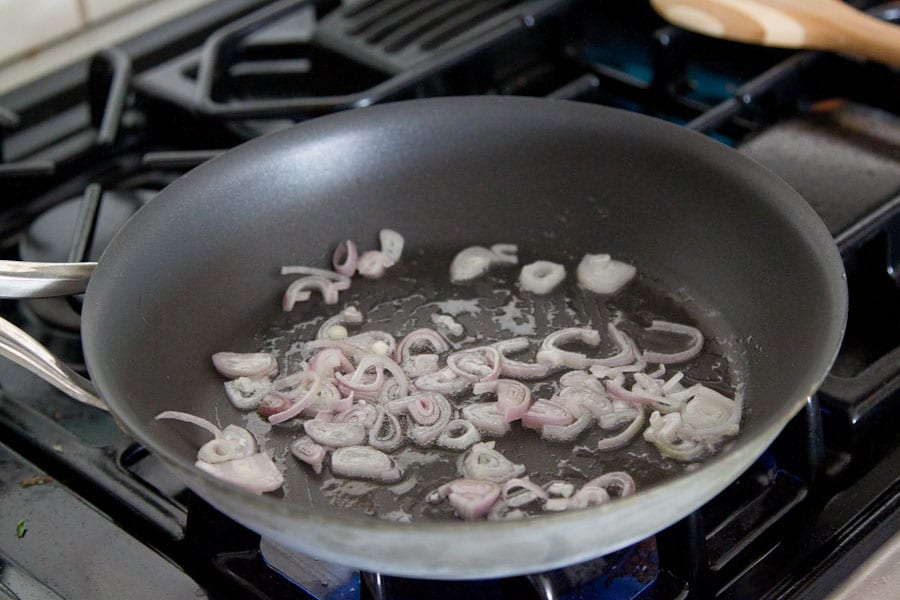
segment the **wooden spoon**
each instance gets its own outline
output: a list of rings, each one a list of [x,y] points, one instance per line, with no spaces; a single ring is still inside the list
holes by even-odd
[[[851,53],[895,66],[900,66],[900,27],[867,15],[838,0],[649,0],[655,10],[668,21],[686,29],[714,37],[774,47],[830,50]]]

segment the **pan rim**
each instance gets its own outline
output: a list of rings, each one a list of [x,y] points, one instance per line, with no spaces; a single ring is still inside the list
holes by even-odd
[[[702,464],[697,470],[666,481],[670,485],[678,481],[679,489],[696,485],[729,468],[729,481],[706,486],[717,493],[739,476],[771,442],[824,380],[837,355],[846,325],[848,300],[843,264],[833,239],[818,216],[800,195],[768,169],[739,152],[729,149],[735,163],[784,188],[785,192],[779,200],[792,199],[779,207],[786,216],[797,219],[803,226],[811,243],[828,253],[823,259],[828,268],[830,283],[833,287],[834,315],[841,323],[835,328],[818,378],[810,383],[807,394],[785,400],[785,413],[768,429],[771,439],[751,458],[745,450],[751,443],[740,444]],[[232,486],[195,468],[192,464],[144,433],[143,427],[136,427],[122,418],[130,433],[190,485],[199,479],[204,486],[230,501],[239,502],[256,511],[271,513],[302,522],[363,528],[367,531],[388,532],[402,531],[406,535],[454,534],[460,531],[474,531],[479,533],[502,532],[520,528],[521,524],[503,521],[470,523],[429,521],[404,524],[353,514],[338,515],[338,509],[304,512],[301,505],[268,496],[259,496]],[[609,107],[555,99],[509,97],[451,97],[393,102],[313,119],[288,129],[249,141],[195,169],[192,173],[198,173],[235,156],[269,145],[282,137],[296,136],[321,126],[361,118],[359,114],[388,118],[412,105],[427,105],[432,111],[451,106],[456,111],[462,106],[475,110],[490,106],[517,107],[541,106],[543,111],[549,105],[571,112],[591,113],[596,118],[612,118],[670,131],[695,152],[724,151],[726,146],[701,134],[655,118]],[[126,238],[128,230],[146,207],[117,234],[101,257],[86,294],[84,317],[86,323],[84,340],[85,360],[101,396],[113,407],[124,401],[107,393],[110,388],[103,365],[95,363],[94,342],[89,332],[96,329],[91,325],[101,318],[97,300],[97,281]],[[654,485],[613,503],[579,511],[545,515],[535,520],[552,524],[582,521],[589,515],[606,513],[635,503],[661,486]],[[153,206],[166,193],[165,189],[147,207]],[[696,502],[695,509],[707,501]]]

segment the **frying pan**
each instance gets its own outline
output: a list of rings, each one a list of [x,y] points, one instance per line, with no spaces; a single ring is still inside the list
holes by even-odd
[[[538,571],[600,556],[650,535],[694,511],[730,483],[761,454],[822,381],[837,352],[845,324],[847,299],[842,262],[830,235],[806,202],[772,173],[722,144],[662,121],[608,108],[553,100],[499,97],[420,100],[382,105],[319,118],[245,144],[189,172],[142,208],[117,235],[96,264],[62,265],[5,264],[4,294],[17,297],[78,292],[88,277],[82,324],[83,347],[91,380],[120,425],[209,503],[252,529],[298,551],[366,570],[423,578],[484,578]],[[206,438],[186,425],[152,419],[161,410],[183,410],[226,423],[239,421],[222,397],[222,381],[208,363],[213,351],[256,351],[259,332],[292,317],[279,311],[285,281],[277,274],[280,264],[327,265],[332,247],[342,239],[372,240],[382,226],[402,232],[410,254],[451,253],[469,245],[513,242],[539,256],[572,264],[585,252],[610,252],[706,301],[730,330],[744,369],[745,407],[741,433],[726,450],[696,469],[648,486],[632,496],[591,508],[516,522],[422,521],[403,525],[309,501],[318,481],[289,475],[292,500],[250,495],[193,468],[197,448]],[[4,353],[86,402],[95,399],[92,384],[68,371],[20,331],[5,325]],[[447,262],[433,265],[440,278],[447,278]]]

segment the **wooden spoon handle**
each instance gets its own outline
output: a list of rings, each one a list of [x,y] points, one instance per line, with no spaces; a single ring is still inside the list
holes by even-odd
[[[650,0],[653,7],[667,20],[685,28],[716,37],[771,46],[790,48],[813,48],[849,52],[900,67],[900,27],[869,16],[837,0]]]

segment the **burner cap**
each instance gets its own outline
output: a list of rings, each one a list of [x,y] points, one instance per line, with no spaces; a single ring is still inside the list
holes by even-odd
[[[42,262],[67,262],[75,232],[75,228],[82,202],[81,198],[74,198],[49,209],[32,222],[19,244],[19,253],[22,260]],[[104,192],[100,204],[95,235],[85,260],[96,261],[116,233],[133,214],[157,193],[153,190],[138,188]],[[50,324],[69,329],[79,329],[80,316],[63,297],[28,301],[29,307],[34,314]]]

